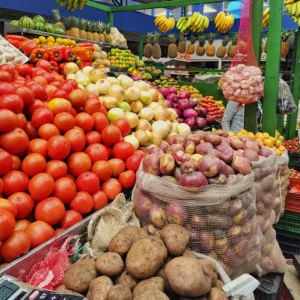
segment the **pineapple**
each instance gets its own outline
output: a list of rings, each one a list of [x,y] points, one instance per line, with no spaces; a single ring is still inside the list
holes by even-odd
[[[87,20],[82,18],[80,21],[80,32],[79,32],[81,40],[82,39],[87,39],[87,31],[86,33],[87,25],[88,20],[87,22]]]
[[[237,35],[236,35],[232,38],[231,45],[228,47],[227,54],[230,58],[233,58],[235,53],[237,42]]]
[[[282,36],[281,51],[281,58],[286,58],[289,52],[289,42],[288,44],[287,40],[291,34],[292,33],[288,31],[284,31],[281,36]],[[264,52],[267,53],[267,49],[268,47],[267,41],[266,41],[264,49]]]
[[[175,36],[174,34],[170,34],[169,37],[170,45],[169,43],[168,50],[168,57],[171,58],[176,58],[177,56],[178,48],[177,50],[177,45],[175,44],[176,38],[175,40]]]
[[[161,48],[159,44],[160,33],[158,32],[156,32],[154,36],[154,41],[155,43],[152,48],[152,57],[155,59],[160,59],[161,57]]]
[[[93,40],[97,42],[98,42],[100,41],[98,31],[99,31],[98,22],[92,22],[92,26],[93,30],[92,29],[93,35]]]
[[[80,32],[78,27],[79,25],[79,19],[76,17],[70,17],[71,21],[70,37],[71,36],[75,38],[79,38],[80,36]]]
[[[188,45],[187,49],[187,53],[191,55],[194,54],[195,50],[195,46],[196,38],[193,34],[191,37],[191,43]]]
[[[144,51],[143,52],[145,57],[147,58],[151,58],[152,54],[152,43],[151,43],[153,38],[153,34],[151,33],[147,33],[146,44],[144,48]]]
[[[215,38],[215,34],[211,33],[209,35],[209,40],[208,38],[209,44],[206,48],[206,55],[210,57],[213,57],[214,56],[216,51],[215,47],[213,43]]]
[[[98,24],[99,36],[99,41],[101,42],[105,42],[105,37],[104,33],[105,29],[105,26],[103,22],[99,22]]]
[[[180,39],[178,45],[178,52],[181,53],[185,53],[186,51],[186,43],[184,33],[180,33]]]
[[[66,32],[66,35],[69,36],[70,36],[70,30],[72,26],[72,20],[71,18],[73,17],[65,17],[67,18],[63,18],[65,19],[63,20]]]
[[[107,24],[105,28],[106,28],[105,31],[105,41],[106,43],[110,43],[111,45],[112,41],[112,38],[110,34],[111,30],[111,27],[113,27],[109,24]]]
[[[93,30],[93,22],[89,21],[87,23],[87,39],[89,40],[93,40],[93,32],[92,34]]]
[[[226,49],[227,51],[226,47],[229,42],[229,40],[230,40],[228,36],[225,36],[223,40],[222,39],[222,44],[217,50],[216,56],[220,58],[224,58],[226,54]]]
[[[57,27],[61,28],[61,29],[65,30],[65,26],[64,25],[61,21],[61,17],[60,13],[58,9],[54,9],[52,10],[55,23],[54,26]]]
[[[205,53],[205,47],[204,47],[206,39],[206,35],[201,35],[199,38],[199,44],[196,49],[196,54],[199,56],[203,56]]]

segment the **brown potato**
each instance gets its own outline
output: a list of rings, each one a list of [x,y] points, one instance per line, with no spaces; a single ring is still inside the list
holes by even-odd
[[[215,287],[213,287],[209,293],[207,299],[210,300],[226,300],[228,299],[226,295],[222,290]]]
[[[187,248],[186,248],[182,254],[183,258],[184,257],[196,258],[197,259],[193,253],[192,250],[191,250]]]
[[[90,285],[87,295],[87,298],[90,300],[107,300],[108,293],[110,289],[113,285],[113,283],[109,277],[105,276],[101,276],[93,280]]]
[[[163,292],[165,288],[165,283],[163,278],[159,276],[155,276],[155,277],[150,278],[142,281],[137,284],[133,291],[133,298],[135,298],[142,294],[146,291],[151,290],[159,290]]]
[[[174,300],[178,298],[179,297],[172,289],[167,279],[166,273],[165,270],[165,266],[167,265],[165,265],[158,271],[157,276],[161,277],[164,281],[165,287],[164,291],[170,299],[174,299]]]
[[[117,284],[121,284],[128,287],[132,292],[138,282],[138,280],[133,277],[129,274],[127,270],[126,270],[117,278],[116,282]]]
[[[182,254],[186,248],[189,242],[189,237],[190,239],[189,233],[185,228],[179,225],[175,224],[170,224],[166,226],[161,230],[160,235],[165,244],[167,249],[170,255],[177,256],[183,255]]]
[[[112,252],[107,252],[103,254],[96,260],[96,268],[102,275],[111,276],[115,276],[120,274],[124,269],[124,263],[120,255],[116,253]]]
[[[67,289],[77,292],[81,293],[85,291],[89,288],[91,281],[97,277],[97,273],[95,260],[91,258],[87,258],[77,262],[69,267],[65,275],[64,279],[64,283]]]
[[[108,293],[107,300],[133,300],[131,292],[129,288],[120,284],[114,285],[116,286],[111,287]]]
[[[154,290],[150,291],[147,291],[139,296],[133,299],[136,300],[170,300],[165,293],[162,292],[158,290]]]
[[[209,275],[211,279],[211,285],[212,287],[216,286],[218,278],[218,274],[216,266],[213,262],[207,259],[202,259],[198,260],[198,262],[209,271]]]
[[[55,289],[55,291],[58,291],[63,293],[66,294],[77,296],[83,297],[83,295],[79,293],[72,291],[66,288],[67,287],[63,284],[58,286]]]

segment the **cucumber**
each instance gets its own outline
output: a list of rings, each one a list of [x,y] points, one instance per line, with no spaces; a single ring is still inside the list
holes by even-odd
[[[39,15],[35,15],[37,16],[34,16],[33,21],[36,23],[40,22],[44,24],[46,24],[46,22],[43,16]]]

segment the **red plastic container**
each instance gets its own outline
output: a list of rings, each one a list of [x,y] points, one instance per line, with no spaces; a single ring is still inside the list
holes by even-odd
[[[300,213],[300,194],[292,193],[288,192],[286,197],[285,206],[285,210],[297,213]]]

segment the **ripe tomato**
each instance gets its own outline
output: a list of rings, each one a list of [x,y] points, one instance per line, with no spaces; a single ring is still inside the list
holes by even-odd
[[[5,71],[9,73],[10,73],[10,74],[12,77],[13,80],[15,76],[15,71],[14,67],[8,64],[3,64],[0,66],[0,70],[3,71]]]
[[[104,181],[109,179],[112,175],[112,169],[110,164],[106,161],[98,161],[94,163],[92,167],[92,172],[97,175],[100,181]]]
[[[29,140],[32,140],[38,137],[38,133],[37,129],[33,126],[31,121],[27,121],[25,125],[24,130],[28,136]]]
[[[43,221],[49,224],[50,225],[54,225],[60,222],[64,216],[65,212],[65,207],[62,201],[59,199],[55,197],[50,197],[43,200],[38,203],[35,209],[35,219],[38,221]]]
[[[8,109],[0,109],[0,132],[7,132],[17,127],[18,123],[17,115],[12,111]]]
[[[83,108],[84,112],[85,112],[91,115],[100,111],[101,105],[98,98],[94,98],[90,99],[87,99],[85,103]]]
[[[77,127],[74,128],[66,132],[64,136],[70,143],[72,152],[78,152],[82,150],[85,146],[86,142],[85,138],[85,134],[83,130],[81,128]]]
[[[61,200],[64,204],[68,204],[74,198],[76,194],[76,186],[73,180],[67,177],[63,177],[58,179],[55,182],[53,193],[53,196],[56,197]]]
[[[29,144],[29,140],[28,136],[25,131],[19,128],[16,128],[8,132],[4,133],[0,136],[0,146],[5,150],[12,154],[18,154],[24,151],[25,151]]]
[[[32,223],[26,228],[25,232],[29,234],[30,238],[30,248],[32,249],[40,245],[54,237],[55,233],[54,229],[48,224],[46,222],[42,221],[37,221]]]
[[[107,161],[108,159],[108,154],[107,150],[104,145],[100,144],[92,144],[86,148],[84,152],[90,157],[92,163],[94,163],[100,160],[104,160]]]
[[[35,128],[39,128],[44,124],[48,123],[52,123],[54,117],[52,111],[46,108],[38,108],[33,112],[31,120],[32,124]]]
[[[58,88],[60,86],[61,82],[57,80],[55,80],[51,82],[50,85],[52,85]]]
[[[31,80],[35,81],[42,86],[46,86],[48,83],[46,79],[42,76],[36,76]]]
[[[13,232],[15,225],[16,222],[14,217],[11,213],[6,210],[2,209],[0,209],[0,241],[2,241],[4,240]],[[91,197],[92,202],[93,204],[93,201]]]
[[[81,152],[75,152],[77,153],[73,153],[68,157],[68,161],[67,163],[69,171],[72,175],[76,177],[80,175],[82,173],[90,170],[92,165],[90,157],[85,153]]]
[[[52,94],[50,97],[50,100],[57,98],[68,99],[68,93],[64,90],[57,88]]]
[[[81,221],[83,219],[81,214],[78,212],[74,210],[67,210],[63,218],[60,223],[60,226],[65,229],[66,229]]]
[[[34,139],[30,141],[27,149],[27,153],[29,154],[34,153],[38,153],[42,155],[46,158],[48,157],[47,142],[46,140],[41,139],[37,138],[39,139]]]
[[[67,79],[66,82],[66,83],[70,84],[75,90],[78,86],[78,82],[77,84],[76,80],[72,79]]]
[[[15,93],[21,97],[23,101],[24,105],[31,105],[33,102],[35,98],[35,96],[34,92],[27,87],[22,85],[16,88],[15,89]]]
[[[82,191],[78,192],[77,193],[73,200],[71,201],[69,205],[71,209],[76,211],[83,215],[88,213],[92,210],[93,206],[93,200],[92,196],[89,193]]]
[[[48,99],[52,99],[51,97],[53,94],[57,89],[58,88],[52,85],[49,84],[45,86],[45,89],[48,96]]]
[[[26,64],[19,64],[15,65],[15,70],[17,71],[20,76],[25,77],[31,73],[32,69],[32,65]]]
[[[31,222],[30,221],[26,219],[21,219],[23,220],[18,220],[16,223],[14,230],[15,231],[21,230],[25,230]]]
[[[5,261],[9,263],[18,258],[22,255],[27,253],[29,251],[30,247],[30,235],[24,231],[20,230],[19,231],[15,231],[2,243],[0,251],[1,256]]]
[[[52,69],[52,67],[50,63],[51,62],[46,61],[48,60],[41,59],[39,60],[38,61],[36,65],[37,68],[40,68],[44,70],[48,73],[50,73]]]
[[[59,130],[60,132],[64,133],[74,128],[75,124],[75,118],[69,113],[64,112],[57,114],[54,118],[53,123]]]
[[[115,158],[119,158],[123,160],[125,160],[134,154],[134,150],[133,145],[127,142],[120,142],[116,144],[115,144],[113,148],[113,154]]]
[[[51,160],[46,164],[45,173],[49,174],[54,180],[58,179],[67,175],[67,166],[65,162],[58,160]]]
[[[135,183],[136,179],[136,175],[134,171],[130,170],[128,170],[126,171],[121,173],[118,178],[123,188],[128,189],[133,187]]]
[[[47,144],[48,154],[51,159],[58,160],[62,160],[66,158],[70,152],[71,148],[70,142],[63,136],[57,135],[56,136],[52,136],[48,141]]]
[[[45,173],[39,173],[30,179],[28,186],[28,190],[33,200],[38,201],[42,200],[50,196],[54,189],[54,181],[52,177],[49,174]]]
[[[55,80],[55,76],[53,74],[49,73],[48,73],[43,76],[47,81],[48,84],[54,81]]]
[[[121,137],[121,132],[118,127],[117,127],[113,125],[108,125],[102,130],[101,135],[103,143],[108,146],[111,146],[119,142]]]
[[[1,96],[0,97],[0,109],[6,109],[10,110],[15,113],[21,113],[23,109],[24,105],[22,98],[19,95],[15,94],[5,94]]]
[[[34,84],[26,85],[32,92],[33,90],[34,96],[35,94],[35,99],[42,100],[40,101],[45,101],[47,98],[48,96],[45,87],[44,87],[37,83]]]
[[[75,122],[76,126],[80,127],[81,128],[86,132],[91,131],[94,126],[94,120],[92,116],[84,112],[80,112],[82,113],[77,114],[75,118]]]
[[[27,120],[24,114],[20,113],[21,114],[17,114],[17,127],[18,127],[24,130],[26,126],[27,122]]]
[[[122,187],[120,183],[117,179],[113,178],[110,178],[102,184],[102,187],[101,187],[103,191],[107,196],[109,200],[114,200],[117,195],[122,192]]]
[[[0,209],[1,209],[5,210],[9,212],[15,217],[16,217],[17,213],[17,209],[16,205],[12,202],[3,198],[0,198]]]
[[[101,134],[99,132],[95,131],[91,131],[85,134],[87,144],[89,145],[97,143],[101,143]]]
[[[28,176],[24,173],[19,171],[10,171],[2,177],[3,183],[4,184],[3,193],[5,195],[9,195],[13,194],[17,192],[24,192],[26,191],[28,186],[29,180]]]
[[[12,165],[12,170],[20,170],[21,168],[21,159],[16,155],[12,155],[13,164]]]
[[[112,177],[118,177],[120,173],[124,172],[125,170],[125,162],[123,160],[116,158],[112,158],[114,159],[110,159],[108,162],[110,165],[112,172]]]
[[[32,153],[34,154],[30,154],[24,158],[21,168],[22,168],[22,171],[30,177],[32,177],[37,174],[41,173],[45,170],[46,166],[46,161],[45,157],[40,154],[36,153]]]
[[[41,138],[45,140],[49,140],[51,137],[60,135],[60,132],[58,128],[54,125],[50,123],[45,123],[47,124],[43,124],[38,130],[38,134]]]
[[[12,82],[13,80],[12,76],[9,72],[0,70],[0,81],[3,82]]]
[[[87,100],[87,96],[85,91],[79,88],[75,88],[69,95],[69,100],[71,103],[73,107],[80,107],[84,106]]]
[[[82,172],[78,177],[76,181],[76,186],[78,191],[85,191],[89,193],[89,194],[93,194],[94,193],[100,189],[100,183],[99,179],[96,174],[95,174],[91,172]]]
[[[40,101],[42,100],[35,99],[32,104],[28,105],[27,109],[27,113],[28,111],[29,115],[32,115],[35,110],[39,108],[46,108],[45,101]]]
[[[22,192],[18,192],[9,196],[7,199],[15,204],[17,208],[17,212],[16,219],[21,219],[25,218],[30,214],[33,209],[35,205],[33,200],[29,194]]]
[[[96,131],[101,132],[102,132],[103,129],[109,125],[109,122],[107,118],[103,113],[97,112],[92,115],[92,116],[94,120],[94,126]]]
[[[4,175],[5,174],[11,170],[12,170],[13,162],[12,155],[10,154],[6,151],[2,149],[0,149],[0,175]]]
[[[53,113],[55,115],[59,113],[64,112],[71,113],[72,109],[71,103],[67,100],[63,98],[54,98],[53,100],[52,98],[48,104],[48,107]]]
[[[66,91],[68,95],[74,90],[73,86],[65,81],[66,82],[61,83],[61,86],[60,84],[59,89],[65,90]]]
[[[117,120],[112,124],[117,127],[118,127],[121,132],[121,134],[123,137],[128,135],[130,133],[131,129],[129,124],[127,120],[125,119],[119,119]]]
[[[2,180],[0,177],[0,196],[2,194],[4,185]]]
[[[135,154],[133,155],[128,158],[127,157],[126,164],[126,168],[127,170],[131,170],[136,172],[138,169],[143,158],[141,155]]]
[[[12,84],[4,82],[0,82],[0,96],[1,96],[5,94],[12,94],[14,92],[14,88]]]
[[[48,73],[46,71],[40,68],[33,68],[31,74],[31,76],[32,78],[36,76],[44,76]],[[35,81],[30,81],[33,82]]]
[[[96,211],[106,206],[108,202],[108,199],[106,195],[103,191],[99,190],[92,195],[93,201],[93,210]]]

